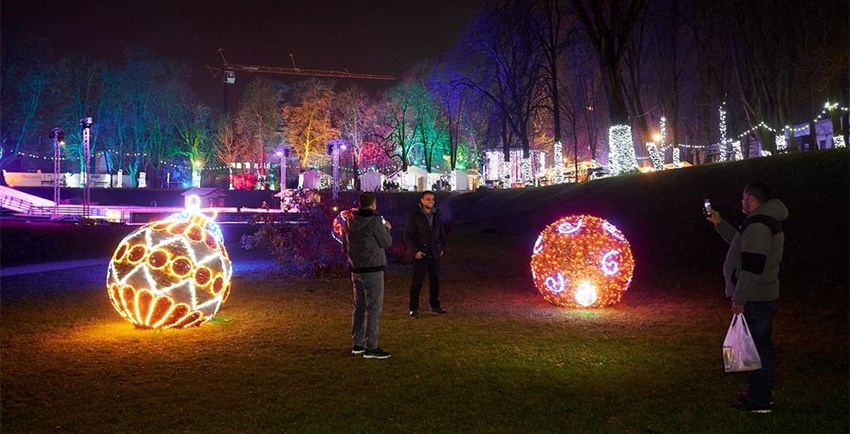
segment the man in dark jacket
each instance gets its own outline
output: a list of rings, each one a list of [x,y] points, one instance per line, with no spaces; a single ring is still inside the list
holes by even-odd
[[[391,224],[385,221],[376,211],[376,198],[373,192],[363,192],[359,197],[360,208],[354,212],[343,228],[343,248],[348,257],[354,295],[354,303],[352,317],[352,354],[364,354],[364,358],[384,359],[390,357],[390,353],[384,351],[378,347],[378,324],[382,311],[384,287],[384,271],[386,264],[385,249],[390,246],[392,241],[390,233]]]
[[[778,275],[783,252],[784,236],[781,224],[788,216],[788,209],[779,199],[771,199],[769,188],[764,183],[756,182],[745,186],[742,199],[742,212],[748,216],[737,230],[712,209],[706,219],[714,224],[716,230],[730,246],[724,264],[724,274],[726,285],[726,296],[732,298],[732,312],[743,313],[762,363],[762,368],[748,372],[748,390],[739,395],[734,407],[751,412],[770,413],[771,407],[775,360],[775,353],[771,335],[773,317],[778,307],[779,289]]]
[[[445,231],[438,211],[435,205],[435,194],[430,191],[424,191],[421,196],[419,205],[409,216],[404,233],[405,242],[409,251],[414,252],[413,274],[410,292],[409,315],[413,318],[419,318],[419,294],[427,272],[429,283],[429,302],[431,311],[438,314],[446,314],[447,312],[441,308],[439,296],[440,292],[439,271],[440,259],[446,248]]]

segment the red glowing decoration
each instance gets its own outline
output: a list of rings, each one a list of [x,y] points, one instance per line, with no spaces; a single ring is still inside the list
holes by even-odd
[[[353,212],[357,211],[357,208],[353,208],[349,209],[346,209],[340,212],[334,220],[332,224],[332,234],[334,238],[337,242],[342,243],[343,227],[347,224],[347,220],[352,217],[351,216]]]
[[[576,308],[594,308],[612,305],[618,302],[630,284],[634,267],[634,259],[628,242],[620,230],[605,220],[594,216],[580,215],[564,217],[546,227],[541,233],[534,246],[531,261],[532,273],[535,285],[547,301],[560,306]]]

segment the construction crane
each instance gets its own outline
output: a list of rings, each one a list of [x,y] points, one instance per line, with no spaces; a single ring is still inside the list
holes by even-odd
[[[214,78],[223,73],[222,80],[224,87],[223,113],[227,114],[227,85],[235,84],[237,71],[244,72],[271,74],[325,77],[355,79],[388,80],[394,80],[397,78],[389,75],[367,74],[357,74],[346,71],[306,69],[298,68],[295,64],[293,55],[290,53],[290,58],[293,64],[293,68],[256,65],[234,64],[228,62],[224,55],[224,49],[219,48],[218,52],[222,60],[221,67],[215,67],[207,66],[207,68],[212,74]]]

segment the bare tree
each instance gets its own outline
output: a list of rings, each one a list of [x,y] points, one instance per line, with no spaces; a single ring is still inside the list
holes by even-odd
[[[286,138],[300,158],[302,169],[326,160],[326,146],[329,141],[339,137],[339,133],[333,126],[331,122],[331,108],[333,104],[334,94],[333,84],[316,79],[312,79],[296,83],[292,92],[296,103],[284,107],[283,112],[286,124]]]

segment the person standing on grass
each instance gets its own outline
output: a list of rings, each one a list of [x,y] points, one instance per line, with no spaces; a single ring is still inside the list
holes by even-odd
[[[392,226],[376,212],[376,198],[373,192],[362,192],[359,197],[359,207],[345,223],[343,241],[343,249],[348,257],[354,296],[354,302],[352,314],[352,339],[353,343],[351,351],[354,355],[364,354],[364,358],[384,359],[390,357],[389,353],[378,347],[378,325],[382,310],[384,287],[384,270],[387,262],[385,250],[392,242],[390,231]]]
[[[441,306],[439,297],[440,293],[440,279],[439,275],[440,259],[444,253],[446,245],[445,232],[439,213],[435,205],[435,194],[431,191],[424,191],[421,196],[419,205],[412,211],[407,221],[404,233],[405,242],[409,251],[414,252],[413,273],[410,289],[409,316],[413,318],[419,318],[419,298],[421,289],[426,273],[428,274],[429,284],[429,302],[431,312],[442,315],[447,313]]]
[[[771,409],[775,361],[774,345],[771,338],[773,317],[778,308],[779,288],[778,275],[783,252],[784,236],[781,224],[788,216],[788,209],[779,199],[772,199],[768,186],[761,182],[754,182],[745,187],[742,198],[742,211],[747,216],[737,230],[714,210],[708,212],[707,219],[730,246],[724,264],[724,274],[726,285],[726,295],[732,299],[732,312],[743,313],[762,362],[762,369],[747,372],[748,389],[738,394],[738,399],[733,405],[736,409],[760,413],[769,413]]]

